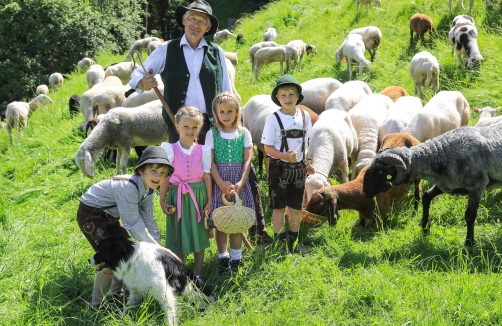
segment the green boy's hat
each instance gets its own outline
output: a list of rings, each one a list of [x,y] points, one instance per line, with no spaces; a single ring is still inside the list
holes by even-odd
[[[301,86],[293,76],[288,74],[285,74],[279,78],[276,83],[276,85],[272,92],[271,97],[272,100],[276,105],[281,106],[280,102],[279,101],[276,97],[279,86],[285,85],[288,84],[294,85],[297,87],[299,94],[299,98],[296,104],[299,104],[305,98],[302,94],[302,88]]]
[[[139,161],[134,171],[136,175],[139,174],[139,168],[146,164],[158,164],[167,165],[170,171],[174,170],[168,160],[166,152],[162,147],[158,146],[148,146],[143,152]]]

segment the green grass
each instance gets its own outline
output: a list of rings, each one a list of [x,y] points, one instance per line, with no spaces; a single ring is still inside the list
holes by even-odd
[[[411,198],[394,207],[388,220],[380,228],[360,228],[356,212],[343,211],[336,229],[325,225],[313,228],[302,227],[302,234],[311,251],[306,257],[282,255],[279,250],[257,247],[254,253],[244,250],[245,264],[243,274],[230,278],[218,278],[216,246],[213,242],[206,255],[204,273],[208,282],[214,285],[218,301],[201,313],[192,301],[181,299],[178,314],[183,325],[490,325],[502,324],[501,279],[499,275],[502,265],[501,190],[485,192],[476,222],[475,233],[476,244],[471,248],[462,247],[467,228],[463,219],[467,198],[445,195],[434,199],[431,209],[431,235],[423,237],[419,225],[421,208],[417,217],[413,217]],[[62,88],[50,94],[55,105],[41,108],[32,115],[20,142],[10,147],[6,131],[0,132],[0,316],[2,325],[153,325],[162,323],[163,317],[156,302],[149,300],[128,315],[105,315],[89,308],[94,270],[87,262],[93,251],[79,230],[75,219],[79,197],[91,184],[115,174],[115,167],[99,161],[95,179],[85,178],[74,163],[75,154],[85,136],[78,128],[83,116],[69,117],[68,100],[72,94],[81,95],[87,88],[84,72],[76,72],[69,75]],[[440,90],[460,90],[472,106],[499,106],[502,101],[500,89],[502,69],[498,64],[501,43],[501,8],[497,5],[487,13],[483,1],[475,1],[473,13],[478,28],[480,49],[486,60],[478,72],[458,70],[446,37],[451,18],[447,1],[415,0],[383,1],[382,7],[356,13],[355,2],[351,0],[323,0],[313,1],[287,0],[274,2],[248,18],[235,32],[245,34],[246,43],[237,48],[233,39],[221,45],[226,51],[238,51],[237,86],[245,104],[253,95],[270,93],[280,72],[276,63],[262,69],[259,82],[253,78],[247,52],[251,45],[260,41],[267,26],[277,28],[279,35],[278,43],[285,44],[290,40],[301,39],[318,47],[318,55],[305,58],[301,68],[292,72],[300,82],[319,77],[333,77],[345,83],[348,78],[345,64],[338,66],[333,55],[350,29],[370,25],[379,26],[384,36],[370,72],[362,77],[376,93],[390,85],[402,85],[412,94],[413,87],[409,72],[409,62],[415,53],[426,49],[436,56],[443,68],[440,81]],[[409,50],[408,20],[416,11],[432,16],[439,34],[424,48],[420,45]],[[103,53],[96,59],[105,67],[126,57]],[[164,235],[166,219],[156,204],[155,215]],[[132,153],[127,171],[131,174],[138,158]],[[261,188],[266,202],[266,183],[262,174]],[[270,213],[267,209],[268,230],[271,230]],[[477,117],[472,115],[470,125],[475,124]],[[460,14],[460,8],[455,4],[455,14]]]

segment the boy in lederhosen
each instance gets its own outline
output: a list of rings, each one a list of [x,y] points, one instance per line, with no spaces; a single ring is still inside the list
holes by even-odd
[[[277,80],[276,85],[271,94],[272,101],[282,107],[267,118],[264,128],[261,142],[264,146],[265,153],[270,157],[268,178],[269,192],[269,205],[273,212],[274,238],[278,241],[286,240],[289,252],[306,252],[306,248],[298,239],[301,217],[301,213],[306,174],[316,173],[309,161],[305,159],[309,139],[312,135],[312,125],[310,115],[305,111],[295,106],[303,100],[302,89],[294,77],[290,75],[284,75]],[[287,206],[289,211],[289,231],[281,232],[285,225],[284,217]]]

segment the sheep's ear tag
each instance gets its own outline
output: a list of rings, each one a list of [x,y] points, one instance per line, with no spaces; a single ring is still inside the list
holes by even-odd
[[[392,180],[393,176],[392,178],[392,175],[388,174],[386,178],[388,179],[386,180],[390,180],[388,181]]]

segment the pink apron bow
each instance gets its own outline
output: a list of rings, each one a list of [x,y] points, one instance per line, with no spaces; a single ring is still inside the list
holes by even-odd
[[[189,193],[192,200],[194,204],[196,210],[196,214],[197,222],[201,222],[201,217],[200,213],[194,193],[188,182],[180,180],[178,177],[173,175],[170,179],[170,182],[175,185],[178,185],[177,200],[177,210],[178,220],[182,219],[181,218],[181,206],[182,194],[184,194]]]

